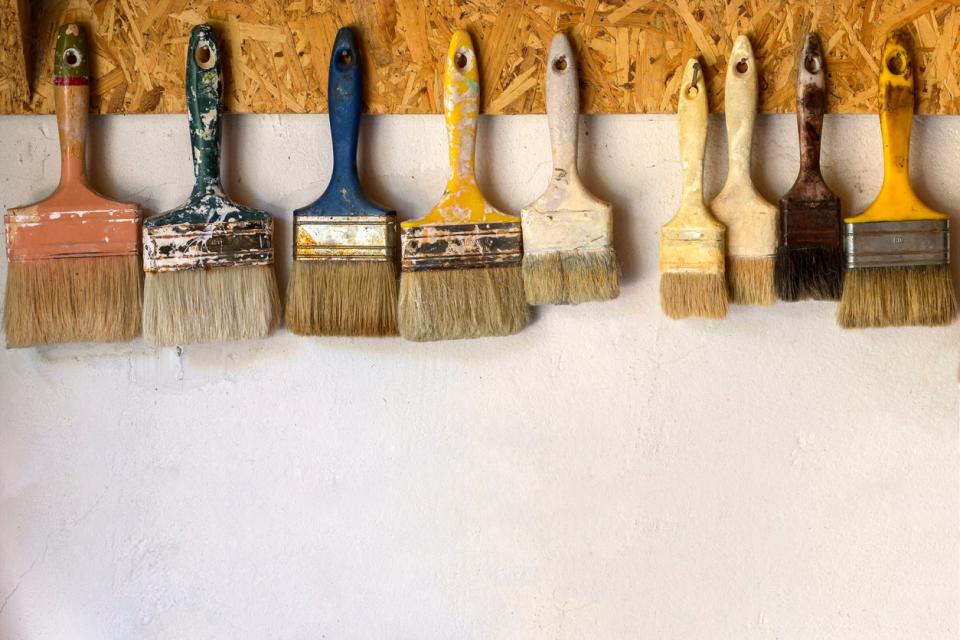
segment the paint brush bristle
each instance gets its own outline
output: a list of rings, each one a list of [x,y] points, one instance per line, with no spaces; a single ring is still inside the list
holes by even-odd
[[[691,317],[701,317],[711,319],[723,319],[727,313],[728,301],[725,278],[722,273],[698,273],[666,272],[661,274],[660,283],[660,298],[662,311],[671,319],[681,319]]]
[[[844,255],[841,247],[797,247],[782,245],[778,248],[774,274],[774,282],[778,297],[785,301],[797,301],[806,299],[819,300],[839,300],[842,291],[844,271]]]
[[[944,265],[859,269],[851,269],[847,272],[837,313],[838,324],[845,328],[867,328],[891,326],[936,326],[950,324],[957,314],[957,300],[949,265]]]
[[[775,260],[774,256],[766,257],[755,257],[727,256],[726,271],[730,302],[735,304],[752,305],[772,305],[776,300],[776,293],[774,287],[774,270]]]
[[[584,251],[552,251],[524,255],[522,263],[523,282],[528,305],[554,304],[579,304],[583,302],[609,300],[618,297],[620,289],[620,270],[613,248]]]

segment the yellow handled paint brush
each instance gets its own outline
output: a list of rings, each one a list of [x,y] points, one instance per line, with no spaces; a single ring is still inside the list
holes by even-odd
[[[567,37],[561,33],[553,37],[547,64],[546,99],[554,168],[546,191],[534,202],[521,210],[524,251],[522,270],[528,304],[576,304],[588,301],[613,299],[619,295],[620,270],[612,244],[612,207],[590,194],[581,181],[577,168],[577,147],[579,104],[578,75],[571,45]]]
[[[661,305],[665,314],[675,319],[694,316],[718,319],[726,315],[728,302],[725,278],[725,226],[714,218],[703,199],[703,163],[707,132],[707,95],[700,62],[696,58],[687,62],[681,83],[678,110],[678,126],[682,168],[683,187],[680,207],[674,217],[660,229],[660,252],[659,256]]]
[[[915,195],[909,179],[909,145],[915,98],[914,89],[913,62],[907,34],[898,31],[890,36],[884,44],[879,81],[879,105],[884,164],[884,176],[879,195],[865,211],[844,221],[844,244],[847,266],[837,317],[838,325],[847,328],[949,324],[956,315],[957,303],[949,265],[949,215],[930,209]]]
[[[774,282],[775,258],[777,247],[777,207],[758,193],[751,179],[751,148],[758,101],[758,87],[757,66],[749,39],[741,34],[734,42],[725,80],[725,119],[728,143],[728,175],[723,188],[710,204],[711,212],[727,227],[727,279],[730,301],[736,304],[752,304],[769,305],[776,301]]]
[[[479,100],[479,77],[476,58],[469,34],[459,29],[453,34],[447,54],[444,82],[446,122],[452,173],[440,202],[423,218],[402,222],[402,266],[398,312],[400,333],[405,339],[423,341],[505,335],[515,333],[527,325],[529,317],[520,270],[521,256],[521,227],[519,218],[498,211],[483,198],[474,173],[474,153]]]

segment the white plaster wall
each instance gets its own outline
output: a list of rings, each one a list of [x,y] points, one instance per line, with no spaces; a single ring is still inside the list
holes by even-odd
[[[141,343],[0,352],[0,639],[208,638],[603,638],[754,639],[955,638],[958,631],[958,360],[960,327],[843,332],[834,326],[832,304],[816,303],[733,309],[725,321],[669,321],[658,310],[656,229],[677,207],[680,179],[674,117],[614,116],[587,119],[580,157],[590,188],[616,205],[617,248],[624,267],[623,296],[612,303],[537,310],[535,323],[517,337],[417,345],[396,340],[298,338],[283,332],[265,341],[156,350]],[[290,242],[290,210],[317,197],[329,172],[328,134],[324,116],[231,117],[224,136],[229,193],[277,215],[281,248]],[[139,200],[152,214],[180,203],[192,184],[186,121],[181,115],[96,118],[93,129],[94,182],[111,196]],[[363,174],[371,192],[407,217],[424,214],[441,192],[446,176],[443,122],[440,117],[377,117],[364,119]],[[480,179],[495,204],[514,212],[539,194],[551,169],[543,116],[483,119],[479,144]],[[0,117],[0,205],[20,205],[48,194],[59,176],[55,121],[48,117]],[[848,211],[866,205],[881,183],[879,130],[873,117],[829,117],[826,124],[825,171]],[[918,189],[935,207],[960,215],[960,118],[917,119],[913,156]],[[783,116],[760,118],[755,173],[762,191],[773,200],[790,186],[797,168],[795,121]],[[724,173],[722,121],[713,120],[708,173],[713,193]]]

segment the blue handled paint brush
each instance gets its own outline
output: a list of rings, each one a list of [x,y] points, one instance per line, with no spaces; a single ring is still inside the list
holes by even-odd
[[[362,76],[359,51],[354,35],[349,28],[340,28],[331,55],[328,88],[329,115],[334,161],[332,176],[324,193],[313,203],[295,211],[294,263],[288,288],[285,321],[292,332],[302,335],[380,336],[397,335],[398,275],[396,261],[397,226],[395,212],[384,209],[368,200],[359,181],[356,159],[362,100]]]

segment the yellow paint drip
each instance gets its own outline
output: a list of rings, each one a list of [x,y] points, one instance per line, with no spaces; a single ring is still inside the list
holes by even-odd
[[[422,218],[401,223],[404,228],[434,225],[492,223],[519,223],[520,218],[498,211],[485,200],[476,181],[475,170],[475,144],[479,103],[479,77],[476,57],[469,34],[459,29],[452,36],[447,55],[444,82],[445,117],[448,136],[449,157],[452,172],[440,201]]]
[[[913,63],[904,40],[895,34],[889,38],[884,46],[879,81],[879,106],[883,147],[884,177],[880,192],[872,204],[861,214],[844,219],[848,223],[855,223],[928,220],[946,220],[950,216],[927,207],[916,195],[909,180],[909,146],[914,106],[914,86]]]

